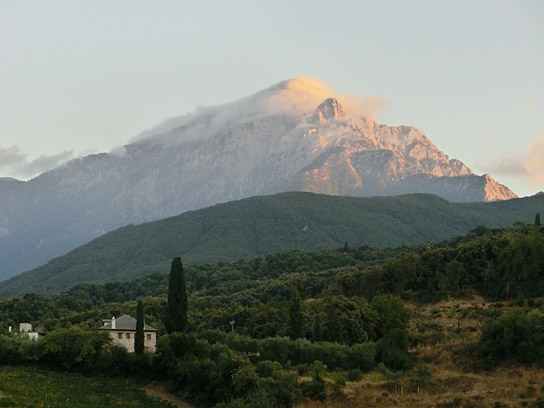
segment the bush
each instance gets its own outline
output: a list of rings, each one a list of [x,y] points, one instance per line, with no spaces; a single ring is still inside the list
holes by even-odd
[[[528,312],[521,310],[514,310],[484,326],[478,345],[478,349],[484,368],[491,369],[500,361],[511,359],[526,364],[537,364],[544,365],[544,313],[537,309]]]
[[[378,361],[379,361],[389,368],[395,370],[399,370],[410,369],[412,362],[408,353],[408,345],[409,341],[407,331],[399,329],[394,329],[376,343],[376,356]]]
[[[359,369],[354,369],[349,371],[347,377],[348,381],[357,381],[361,380],[363,376],[363,372]]]
[[[306,397],[316,400],[322,401],[326,399],[325,384],[324,379],[318,378],[302,384],[302,394]]]
[[[265,360],[276,361],[285,366],[289,360],[292,348],[293,342],[287,337],[276,337],[262,340],[259,345],[259,351],[261,358]]]
[[[41,359],[45,362],[53,366],[70,371],[90,371],[94,369],[98,361],[103,348],[109,343],[110,339],[108,333],[104,331],[84,331],[77,327],[73,327],[68,329],[63,329],[51,332],[38,343],[41,353]]]
[[[298,395],[299,395],[298,380],[296,373],[284,370],[275,371],[272,381],[268,381],[265,383],[269,385],[269,392],[274,402],[273,407],[292,407]],[[264,385],[262,381],[260,381],[259,385]]]
[[[366,342],[368,343],[356,344],[351,347],[346,351],[347,357],[348,368],[355,369],[359,369],[363,371],[367,371],[373,368],[375,365],[376,350],[375,343],[371,342]]]
[[[97,369],[103,372],[107,372],[116,377],[122,376],[126,376],[130,369],[131,365],[130,357],[131,357],[126,348],[118,345],[112,345],[112,346],[104,348],[101,353],[101,357],[97,363]]]
[[[4,335],[0,335],[0,364],[12,365],[19,364],[22,358],[19,349],[20,344],[20,340],[14,338],[9,336]]]
[[[275,371],[278,371],[282,369],[282,365],[275,361],[266,360],[264,361],[260,361],[256,366],[257,371],[260,377],[265,378],[272,378]]]

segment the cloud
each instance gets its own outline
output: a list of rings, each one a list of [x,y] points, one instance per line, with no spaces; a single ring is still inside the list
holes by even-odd
[[[378,96],[373,96],[364,98],[356,95],[339,95],[339,99],[346,113],[360,116],[373,117],[377,114],[385,109],[390,105],[390,101]]]
[[[524,104],[524,105],[527,109],[531,111],[535,111],[536,110],[536,106],[533,102],[529,101],[525,101]]]
[[[165,145],[176,144],[182,142],[203,141],[208,139],[227,127],[232,127],[258,120],[269,115],[292,115],[302,117],[311,113],[326,99],[332,97],[337,98],[347,114],[358,117],[370,118],[376,113],[387,106],[389,102],[378,96],[364,98],[357,96],[338,93],[324,82],[311,77],[298,77],[282,81],[256,93],[223,105],[199,107],[192,113],[185,115],[166,119],[158,124],[136,136],[131,142],[135,142],[152,137]]]
[[[48,170],[52,169],[69,160],[73,157],[73,151],[66,151],[50,156],[42,155],[29,161],[28,155],[22,152],[17,145],[7,148],[0,148],[0,175],[23,179],[27,179],[40,174]]]
[[[335,91],[325,83],[316,79],[308,77],[298,77],[277,84],[269,89],[272,93],[266,100],[266,107],[273,113],[281,114],[286,113],[292,113],[296,115],[304,114],[313,111],[323,100],[336,95]]]
[[[526,145],[524,151],[519,152],[495,153],[489,163],[485,167],[490,173],[521,178],[526,179],[530,183],[532,187],[538,187],[544,185],[544,134],[535,134],[537,142]]]
[[[371,117],[381,110],[388,106],[390,102],[378,96],[368,97],[364,98],[357,95],[336,93],[336,91],[325,83],[316,79],[308,77],[299,77],[280,83],[269,89],[276,91],[276,87],[281,88],[268,99],[267,104],[268,109],[275,113],[284,113],[305,114],[313,112],[317,107],[321,103],[326,99],[332,97],[338,99],[345,112],[351,115]]]
[[[13,146],[9,148],[0,148],[0,168],[15,166],[16,167],[22,163],[26,161],[26,156],[21,152],[17,146]]]
[[[532,177],[532,186],[535,187],[544,184],[544,135],[539,135],[540,139],[534,144],[528,146],[528,153],[522,160],[523,166]]]

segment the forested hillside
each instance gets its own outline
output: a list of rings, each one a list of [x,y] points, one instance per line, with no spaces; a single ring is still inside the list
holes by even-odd
[[[465,233],[480,225],[491,227],[510,226],[516,222],[533,223],[535,214],[544,211],[544,195],[489,203],[451,203],[435,196],[418,194],[393,197],[354,198],[301,193],[285,193],[272,196],[257,197],[219,205],[202,210],[185,213],[179,216],[136,226],[128,226],[107,234],[56,259],[43,266],[0,283],[0,296],[16,296],[30,291],[44,294],[57,292],[83,282],[101,282],[140,277],[151,273],[164,271],[172,258],[182,253],[185,265],[211,263],[243,258],[248,259],[290,249],[313,250],[340,247],[346,243],[353,247],[364,245],[380,248],[442,240]]]
[[[189,304],[189,324],[184,332],[167,333],[162,322],[168,282],[167,270],[134,280],[96,284],[80,284],[59,294],[48,296],[27,293],[24,297],[0,300],[0,364],[34,364],[56,370],[135,377],[145,381],[166,381],[172,392],[206,407],[315,406],[312,401],[327,400],[327,406],[399,406],[399,401],[406,406],[478,407],[511,406],[541,406],[544,401],[544,389],[540,389],[544,376],[544,227],[519,223],[509,228],[476,228],[468,234],[437,243],[381,249],[367,246],[353,248],[348,245],[321,251],[286,251],[253,259],[184,267]],[[132,356],[117,347],[109,346],[106,338],[96,329],[104,318],[125,313],[135,315],[137,300],[144,304],[146,323],[159,328],[158,353]],[[7,333],[7,325],[17,326],[21,321],[43,326],[49,334],[34,344]],[[517,385],[508,385],[513,380],[501,370],[517,370]]]

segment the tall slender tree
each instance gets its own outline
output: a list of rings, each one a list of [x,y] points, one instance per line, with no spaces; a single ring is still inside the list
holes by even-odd
[[[535,226],[539,226],[541,225],[540,214],[541,213],[537,213],[535,216]]]
[[[312,341],[316,342],[322,340],[321,324],[321,320],[319,312],[318,312],[315,317],[313,324],[312,331]]]
[[[293,288],[292,297],[291,303],[289,311],[289,336],[292,340],[303,337],[303,317],[301,311],[301,300],[300,293],[297,288]]]
[[[143,304],[140,300],[137,305],[136,316],[136,331],[134,341],[134,346],[135,354],[139,355],[143,353],[145,348],[144,345],[144,315]]]
[[[167,303],[164,316],[164,321],[165,327],[168,333],[179,332],[183,332],[186,328],[188,321],[187,308],[188,310],[188,302],[185,278],[182,263],[180,257],[175,257],[172,262],[169,278],[168,297]]]

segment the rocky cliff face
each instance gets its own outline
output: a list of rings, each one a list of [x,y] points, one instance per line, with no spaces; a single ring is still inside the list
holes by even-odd
[[[508,188],[497,183],[489,176],[476,176],[460,161],[449,158],[418,130],[407,126],[393,127],[377,124],[370,118],[353,109],[345,109],[341,99],[329,95],[330,89],[320,82],[301,78],[280,83],[247,98],[222,106],[202,109],[193,115],[172,119],[142,134],[140,138],[113,153],[93,155],[75,160],[26,182],[0,178],[0,280],[39,265],[110,230],[131,223],[139,223],[175,215],[185,211],[251,196],[294,190],[353,196],[391,195],[416,192],[433,193],[452,201],[485,201],[509,199],[515,196]]]

